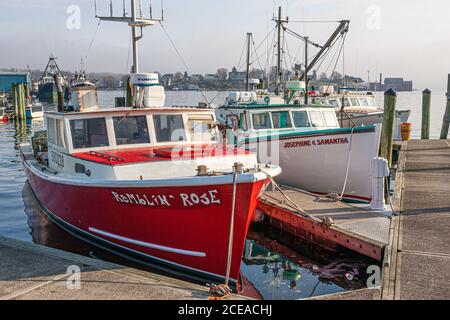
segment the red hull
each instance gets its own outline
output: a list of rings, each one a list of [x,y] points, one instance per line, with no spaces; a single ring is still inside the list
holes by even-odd
[[[26,173],[33,192],[40,203],[51,217],[74,231],[127,253],[136,254],[149,260],[199,275],[204,279],[220,281],[225,277],[226,271],[231,213],[233,185],[158,187],[137,188],[91,187],[55,183],[43,178],[25,165]],[[244,244],[253,212],[257,204],[258,194],[266,181],[262,180],[254,183],[241,183],[237,185],[232,264],[230,276],[233,283],[238,278]]]

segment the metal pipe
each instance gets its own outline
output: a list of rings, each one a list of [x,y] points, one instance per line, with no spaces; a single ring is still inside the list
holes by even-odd
[[[276,94],[280,93],[279,92],[280,87],[281,83],[282,67],[281,46],[281,34],[282,30],[281,11],[282,9],[280,5],[279,10],[277,24],[278,35],[277,52],[277,67],[276,88]]]
[[[132,20],[133,24],[132,29],[132,33],[133,59],[133,72],[135,73],[139,73],[139,66],[138,51],[138,47],[137,40],[138,42],[137,32],[137,27],[135,26],[136,18],[136,4],[135,0],[132,0],[131,3]]]
[[[250,65],[250,55],[251,41],[252,33],[247,33],[247,57],[246,74],[246,91],[249,91],[249,83]]]
[[[309,37],[305,37],[305,105],[308,105],[308,89],[309,81],[307,72],[308,68],[308,41]]]

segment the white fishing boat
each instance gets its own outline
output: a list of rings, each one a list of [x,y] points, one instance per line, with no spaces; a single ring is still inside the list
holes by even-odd
[[[233,129],[232,134],[228,136],[228,142],[242,147],[258,154],[258,160],[280,165],[283,171],[276,179],[281,184],[298,188],[319,194],[329,194],[340,199],[356,202],[370,202],[372,194],[370,170],[371,160],[378,155],[381,130],[381,125],[358,126],[351,128],[341,128],[338,121],[334,108],[330,106],[290,104],[262,104],[258,102],[256,93],[232,93],[227,100],[228,104],[217,109],[218,120],[226,123],[228,127]],[[253,101],[247,97],[253,97]],[[245,99],[240,98],[245,95]]]
[[[38,102],[33,102],[32,104],[25,107],[26,118],[28,119],[32,119],[43,118],[44,116],[44,109],[42,103]]]

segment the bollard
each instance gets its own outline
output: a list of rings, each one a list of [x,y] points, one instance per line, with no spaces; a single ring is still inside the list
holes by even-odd
[[[392,165],[392,153],[394,133],[395,113],[397,94],[392,88],[385,92],[384,105],[384,116],[382,132],[381,140],[380,153],[381,157],[387,159],[390,168]]]
[[[425,89],[423,92],[422,109],[422,116],[421,135],[421,139],[429,139],[430,135],[430,116],[431,96],[431,92],[429,89]]]
[[[385,187],[385,177],[390,176],[388,161],[385,159],[380,157],[376,157],[371,160],[371,166],[372,188],[372,199],[370,205],[370,210],[382,211],[386,210],[384,193]]]

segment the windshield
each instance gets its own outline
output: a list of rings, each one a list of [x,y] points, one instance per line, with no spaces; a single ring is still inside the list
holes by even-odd
[[[122,117],[113,117],[114,128],[116,140],[117,145],[140,144],[145,144],[150,143],[150,139],[148,129],[147,120],[146,116],[135,116],[129,117],[126,116]]]

